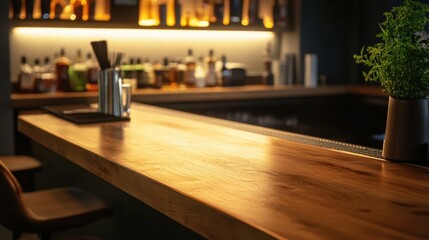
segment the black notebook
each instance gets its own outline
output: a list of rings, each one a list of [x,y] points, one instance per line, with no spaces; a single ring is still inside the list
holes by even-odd
[[[94,108],[89,105],[56,105],[54,106],[46,106],[42,107],[42,109],[54,115],[77,124],[85,124],[98,123],[120,121],[128,121],[131,119],[128,117],[118,117],[98,112],[98,109]]]

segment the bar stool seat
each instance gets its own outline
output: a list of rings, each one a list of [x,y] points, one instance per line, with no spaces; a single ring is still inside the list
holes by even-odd
[[[77,188],[58,188],[27,193],[23,193],[23,200],[31,210],[35,216],[42,217],[39,221],[35,221],[30,225],[25,227],[33,232],[55,232],[77,227],[88,224],[105,216],[109,215],[110,211],[105,203],[90,193]]]
[[[14,172],[33,171],[37,171],[42,169],[42,163],[38,160],[32,157],[24,155],[10,155],[6,156],[0,156],[0,159],[6,166],[10,171],[16,173]]]
[[[0,156],[0,159],[19,181],[24,191],[31,191],[35,189],[34,176],[35,173],[41,171],[43,167],[42,163],[34,157],[23,155],[9,155],[5,156]]]
[[[23,192],[19,183],[2,161],[0,161],[0,224],[12,231],[14,239],[18,239],[21,233],[37,233],[43,239],[49,239],[51,233],[74,228],[85,225],[113,214],[113,210],[107,206],[104,202],[92,194],[83,190],[76,188],[60,188],[24,193]]]

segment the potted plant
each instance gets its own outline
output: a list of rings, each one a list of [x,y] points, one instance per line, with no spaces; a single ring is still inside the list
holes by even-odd
[[[401,6],[394,7],[391,11],[384,14],[386,19],[380,26],[381,32],[376,36],[382,40],[373,46],[363,47],[359,54],[354,55],[355,62],[369,67],[369,71],[363,73],[365,80],[379,82],[389,96],[388,111],[385,136],[382,154],[385,159],[403,162],[426,162],[428,154],[429,130],[429,105],[427,96],[429,92],[429,42],[427,34],[424,30],[428,23],[427,13],[429,12],[429,6],[417,0],[405,0]]]

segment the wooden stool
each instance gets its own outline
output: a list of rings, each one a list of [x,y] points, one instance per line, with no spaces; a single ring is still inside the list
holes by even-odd
[[[33,191],[35,188],[34,180],[34,176],[35,172],[42,170],[42,163],[38,160],[32,157],[23,155],[10,155],[8,156],[0,156],[0,159],[19,181],[24,191]]]
[[[102,201],[90,193],[77,188],[60,188],[31,192],[23,193],[19,183],[7,167],[0,160],[0,224],[13,232],[13,239],[18,239],[21,233],[37,233],[41,239],[49,239],[51,233],[74,228],[82,226],[103,218],[112,215],[113,211]]]

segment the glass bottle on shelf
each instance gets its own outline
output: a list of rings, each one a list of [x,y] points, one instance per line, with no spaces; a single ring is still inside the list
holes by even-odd
[[[32,18],[35,19],[40,19],[42,15],[41,6],[42,3],[41,0],[34,0],[34,6],[32,10]]]
[[[174,26],[176,23],[176,18],[175,13],[176,15],[175,6],[176,4],[174,3],[178,0],[167,0],[166,7],[166,22],[167,26]]]
[[[169,62],[168,67],[168,78],[170,82],[170,86],[173,87],[177,87],[178,85],[178,68],[177,70],[178,64],[175,59],[171,59]]]
[[[87,70],[87,76],[86,87],[87,91],[97,91],[98,89],[98,71],[99,67],[97,62],[92,58],[92,54],[91,53],[87,53],[87,57],[85,63]]]
[[[209,21],[212,25],[212,23],[216,23],[217,21],[216,13],[215,11],[216,1],[218,0],[209,0]]]
[[[69,67],[68,72],[69,76],[70,90],[73,91],[86,91],[87,75],[87,66],[83,60],[81,51],[79,48],[77,51],[77,57],[76,62]]]
[[[158,4],[159,20],[159,26],[167,26],[167,3],[162,1],[161,0]]]
[[[160,71],[162,76],[162,84],[163,86],[167,86],[170,85],[171,81],[169,77],[170,77],[169,73],[169,69],[170,61],[168,58],[169,57],[164,57],[162,63],[163,61],[162,65],[158,66],[158,71]]]
[[[145,74],[143,64],[140,57],[138,57],[134,60],[136,61],[134,65],[133,63],[132,69],[135,79],[129,79],[124,82],[126,82],[130,83],[132,85],[136,85],[138,89],[139,88],[143,88],[147,86],[147,79],[145,76]]]
[[[43,65],[41,70],[42,72],[40,79],[36,82],[36,91],[41,93],[54,92],[56,91],[57,85],[56,76],[54,67],[50,64],[50,60],[49,57],[45,57],[44,61],[44,65]]]
[[[199,0],[196,6],[195,12],[197,21],[195,26],[198,27],[208,27],[210,24],[211,17],[212,15],[212,11],[211,2],[208,0]]]
[[[128,63],[125,62],[121,64],[120,68],[121,70],[121,78],[123,82],[127,82],[131,84],[132,87],[136,87],[138,88],[142,87],[139,83],[137,79],[138,79],[136,68],[136,66],[134,58],[129,58]]]
[[[259,0],[259,15],[261,19],[262,17],[264,27],[270,29],[274,27],[273,10],[273,1],[271,0],[267,1],[263,0]]]
[[[217,84],[217,76],[215,68],[216,60],[216,56],[215,58],[213,49],[210,49],[209,52],[209,56],[205,59],[206,65],[206,86],[210,87],[218,85]]]
[[[154,72],[155,76],[155,81],[154,88],[158,88],[159,89],[163,87],[164,79],[165,75],[164,74],[164,70],[163,66],[159,61],[155,61],[153,65]]]
[[[190,20],[191,12],[190,11],[186,11],[181,18],[180,25],[181,26],[183,27],[190,26]]]
[[[241,23],[243,8],[242,2],[243,0],[230,0],[230,22],[235,24],[240,23]],[[244,0],[245,1],[247,0]]]
[[[56,69],[55,71],[55,66],[52,65],[49,57],[47,55],[44,59],[43,71],[46,72],[55,73]]]
[[[177,85],[178,83],[179,87],[185,84],[184,83],[184,82],[186,70],[187,69],[185,64],[183,64],[182,60],[178,58],[176,59],[177,65]]]
[[[147,83],[148,83],[147,87],[155,87],[156,83],[155,74],[153,65],[148,58],[146,58],[143,64],[143,68],[145,73],[145,75],[147,78]]]
[[[49,19],[50,17],[50,0],[41,0],[41,14],[42,14],[41,18],[44,19]]]
[[[242,14],[241,23],[243,26],[254,25],[258,24],[259,25],[259,0],[243,0],[242,7]]]
[[[243,0],[242,7],[242,13],[241,24],[244,26],[248,26],[250,22],[250,16],[249,18],[250,10],[250,0]]]
[[[271,54],[272,54],[271,48],[271,44],[268,44],[263,59],[264,68],[263,77],[263,83],[266,85],[274,85],[274,76],[272,70],[272,58]]]
[[[23,3],[23,4],[25,7],[25,15],[24,19],[32,19],[33,17],[34,0],[24,0]]]
[[[211,22],[214,24],[219,25],[220,25],[223,23],[224,7],[223,0],[214,0],[213,5],[213,14]]]
[[[229,25],[230,23],[230,0],[224,0],[223,9],[223,22],[222,20],[223,25]]]
[[[186,57],[184,59],[184,63],[186,66],[185,78],[184,81],[186,86],[195,86],[195,69],[196,63],[195,58],[194,58],[192,49],[188,49],[188,53]]]
[[[180,0],[175,0],[174,3],[174,14],[175,20],[174,24],[175,26],[179,26],[181,25],[182,17],[182,5]]]
[[[289,9],[288,4],[288,0],[276,0],[275,4],[274,5],[274,22],[276,26],[286,27],[288,23],[287,24],[288,18],[288,14]]]
[[[70,17],[70,20],[80,20],[87,21],[89,18],[89,7],[88,0],[73,0],[72,2],[71,0],[72,13]]]
[[[229,86],[231,83],[232,74],[230,69],[227,68],[227,57],[224,55],[223,54],[221,58],[222,64],[220,75],[220,81],[219,81],[221,86]]]
[[[135,73],[134,70],[134,58],[129,58],[128,63],[124,62],[122,63],[120,68],[121,70],[121,78],[128,78],[126,79],[132,78],[136,79]]]
[[[21,0],[21,6],[19,14],[19,19],[26,19],[26,2]]]
[[[159,13],[159,9],[157,0],[140,0],[139,9],[139,20],[138,24],[142,26],[158,26],[160,23]]]
[[[55,63],[57,76],[57,90],[60,91],[69,91],[70,89],[68,71],[68,69],[71,63],[71,60],[65,55],[65,51],[63,47],[60,52],[60,57],[56,59]]]
[[[66,4],[63,9],[60,15],[60,19],[67,20],[76,20],[76,16],[74,10],[74,4],[75,0],[65,0]]]
[[[195,67],[195,86],[201,88],[206,86],[206,73],[204,69],[204,60],[203,56],[201,56],[199,57]]]
[[[69,1],[63,0],[51,0],[50,5],[50,19],[60,19],[64,10],[69,3]]]
[[[259,16],[260,1],[258,0],[249,0],[249,7],[248,11],[249,21],[249,25],[262,25],[262,20]],[[244,9],[243,10],[244,12]]]
[[[34,92],[35,86],[35,80],[33,74],[33,72],[31,66],[27,63],[27,59],[24,55],[21,58],[21,64],[19,70],[18,78],[18,82],[19,92],[24,93],[29,93]]]
[[[195,1],[185,0],[181,0],[180,3],[180,14],[181,12],[180,21],[180,26],[184,27],[186,26],[190,26],[194,27],[198,25],[198,20],[196,16],[196,8],[198,7],[199,3],[200,2]],[[177,27],[179,24],[177,21],[176,23]]]
[[[38,91],[38,86],[39,84],[42,80],[43,68],[40,63],[40,61],[37,57],[34,61],[34,64],[32,68],[32,73],[34,78],[35,84],[35,90]]]
[[[94,16],[94,20],[101,21],[109,21],[111,17],[110,10],[110,0],[94,0],[96,1],[95,4]]]

